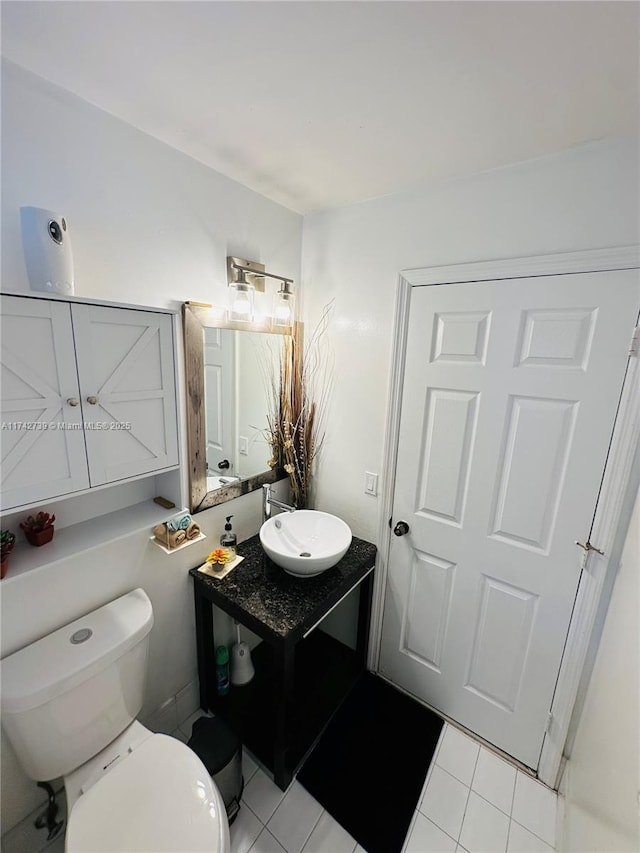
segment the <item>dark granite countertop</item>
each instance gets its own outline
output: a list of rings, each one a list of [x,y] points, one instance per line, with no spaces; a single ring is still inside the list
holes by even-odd
[[[197,571],[197,567],[189,570],[199,592],[261,637],[272,641],[297,640],[367,575],[375,563],[377,550],[375,545],[354,537],[347,553],[337,565],[317,577],[303,578],[293,577],[271,562],[264,554],[257,535],[237,546],[238,553],[245,559],[221,581]]]

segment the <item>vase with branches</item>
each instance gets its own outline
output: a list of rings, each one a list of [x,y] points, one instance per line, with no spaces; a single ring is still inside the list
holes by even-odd
[[[324,423],[331,377],[330,361],[324,351],[332,302],[324,308],[320,321],[307,341],[303,341],[302,324],[296,324],[292,335],[284,339],[277,367],[271,371],[268,379],[270,386],[271,410],[268,414],[267,440],[271,446],[270,467],[282,467],[289,477],[293,504],[298,510],[309,507],[313,466],[324,439]]]

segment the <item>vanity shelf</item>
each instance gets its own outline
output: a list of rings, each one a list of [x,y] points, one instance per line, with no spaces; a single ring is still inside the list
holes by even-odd
[[[293,710],[288,728],[288,745],[287,764],[293,769],[297,769],[329,719],[349,691],[355,680],[362,671],[362,664],[354,650],[318,629],[296,645],[294,665]],[[215,713],[226,719],[250,751],[266,766],[274,770],[274,735],[277,723],[277,712],[275,690],[278,674],[276,650],[266,642],[262,642],[251,652],[256,674],[249,684],[239,687],[230,686],[229,695],[215,699]]]
[[[206,535],[200,532],[197,537],[186,541],[174,548],[168,548],[159,541],[155,536],[151,536],[150,540],[167,555],[173,555],[182,550],[207,538]]]
[[[273,772],[276,784],[284,790],[337,708],[365,668],[369,633],[375,545],[354,538],[345,556],[337,565],[320,576],[301,579],[290,576],[265,557],[257,536],[238,546],[238,552],[246,559],[223,580],[213,579],[193,569],[197,644],[201,707],[223,717],[262,763]],[[242,687],[231,686],[227,696],[218,696],[215,687],[215,644],[212,608],[213,603],[262,638],[262,642],[251,652],[256,673],[252,682]],[[317,628],[336,604],[360,586],[359,616],[356,649],[352,649]]]
[[[130,506],[56,530],[52,541],[40,547],[34,547],[23,541],[17,541],[15,549],[11,555],[11,564],[8,573],[2,581],[4,587],[26,573],[44,568],[76,555],[89,552],[93,549],[156,525],[176,516],[176,509],[167,510],[150,500]],[[22,534],[16,538],[22,540]]]

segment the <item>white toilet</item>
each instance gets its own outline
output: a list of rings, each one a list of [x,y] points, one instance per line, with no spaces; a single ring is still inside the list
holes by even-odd
[[[153,624],[152,604],[143,590],[138,588],[4,659],[0,664],[2,724],[27,775],[41,782],[64,776],[68,813],[65,849],[71,853],[118,851],[156,853],[161,851],[229,853],[229,828],[223,800],[202,762],[185,744],[171,737],[152,733],[134,719],[142,707],[149,634]]]

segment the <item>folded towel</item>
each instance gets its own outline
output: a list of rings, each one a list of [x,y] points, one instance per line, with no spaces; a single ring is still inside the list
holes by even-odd
[[[177,531],[169,531],[168,534],[169,548],[175,548],[182,544],[186,541],[186,533],[182,530]]]
[[[166,541],[167,529],[165,524],[157,524],[153,529],[153,533],[156,538],[164,544]]]
[[[185,532],[187,540],[192,540],[196,538],[200,535],[201,531],[199,525],[195,521],[191,521],[190,525],[188,527]]]
[[[175,548],[182,544],[186,541],[186,532],[183,530],[176,530],[172,531],[168,530],[166,524],[158,524],[153,530],[156,539],[166,547],[170,549]]]
[[[166,524],[168,531],[176,531],[181,530],[186,531],[192,522],[192,517],[188,513],[169,520]]]

